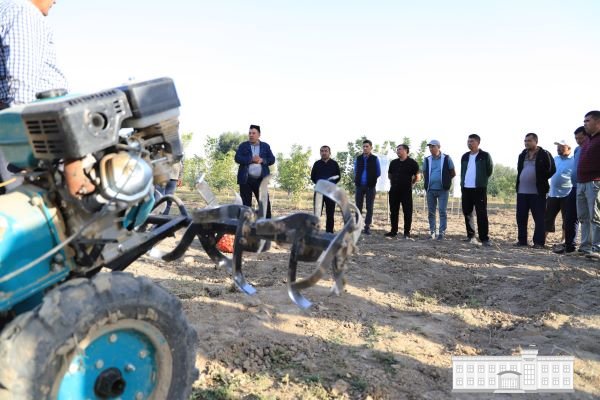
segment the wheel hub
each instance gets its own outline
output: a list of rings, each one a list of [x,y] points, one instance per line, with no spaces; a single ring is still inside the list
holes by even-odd
[[[125,392],[126,383],[119,369],[113,367],[106,370],[101,373],[96,380],[94,387],[94,392],[101,398],[108,398],[120,396]]]

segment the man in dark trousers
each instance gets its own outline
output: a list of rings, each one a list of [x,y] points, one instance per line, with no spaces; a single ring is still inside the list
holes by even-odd
[[[574,136],[577,146],[574,150],[573,162],[573,166],[571,174],[571,180],[572,188],[567,197],[567,203],[564,218],[564,239],[565,239],[564,243],[553,248],[553,253],[562,254],[573,253],[576,249],[576,241],[579,223],[577,213],[577,167],[581,148],[587,137],[584,126],[579,126],[574,132]]]
[[[366,196],[366,213],[363,234],[367,235],[371,235],[370,227],[372,220],[374,202],[376,194],[376,186],[377,180],[381,174],[380,164],[378,158],[372,154],[372,142],[369,140],[364,140],[362,145],[363,153],[356,158],[354,163],[355,181],[356,190],[355,197],[356,205],[362,214],[363,204]]]
[[[335,160],[331,159],[331,150],[329,146],[325,145],[320,147],[320,153],[321,159],[315,162],[311,171],[311,181],[316,184],[318,180],[328,180],[336,184],[339,182],[341,175],[340,169],[338,164]],[[334,231],[334,218],[336,203],[331,199],[323,195],[323,203],[325,204],[326,212],[326,232],[333,233]],[[323,206],[321,203],[321,211]]]
[[[441,145],[439,140],[429,140],[428,145],[431,155],[424,159],[422,168],[427,199],[428,210],[429,234],[430,239],[444,240],[447,227],[447,207],[452,180],[456,175],[454,164],[450,156],[441,152]],[[436,210],[439,210],[439,227],[438,234],[436,237]]]
[[[491,156],[486,152],[480,149],[480,136],[476,134],[472,134],[468,136],[467,145],[470,151],[462,155],[461,162],[461,195],[462,209],[465,220],[467,235],[467,240],[471,243],[476,243],[473,211],[475,210],[477,217],[477,226],[479,239],[484,246],[490,246],[488,217],[487,210],[487,190],[488,180],[493,171],[493,164]]]
[[[535,226],[533,240],[533,248],[543,249],[545,245],[545,234],[544,223],[546,204],[546,196],[549,190],[549,179],[556,171],[554,160],[551,154],[538,145],[538,136],[534,133],[527,133],[524,140],[525,148],[518,158],[516,187],[517,193],[517,202],[516,217],[518,229],[518,240],[514,246],[528,246],[527,231],[529,211],[533,217]]]
[[[391,162],[388,169],[388,177],[390,181],[389,199],[391,230],[383,236],[390,237],[396,237],[398,230],[400,204],[402,206],[404,221],[404,231],[403,235],[404,239],[410,239],[413,209],[412,188],[420,180],[420,175],[418,163],[413,159],[409,157],[409,146],[406,144],[397,145],[396,152],[399,157]]]
[[[600,143],[600,111],[589,111],[584,118],[584,127],[587,137],[581,146],[577,168],[577,212],[581,225],[581,243],[579,248],[579,252],[584,254],[588,257],[596,260],[600,260]]]
[[[240,194],[244,205],[252,207],[252,195],[254,194],[258,202],[260,185],[264,177],[270,174],[269,166],[275,164],[275,158],[268,144],[264,142],[260,141],[260,126],[256,125],[250,125],[248,136],[249,140],[240,144],[235,155],[235,162],[239,164],[237,179],[240,189]],[[271,205],[269,199],[267,205],[266,217],[271,219]]]

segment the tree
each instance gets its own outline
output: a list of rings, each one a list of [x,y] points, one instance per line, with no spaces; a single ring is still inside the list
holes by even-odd
[[[507,204],[514,198],[516,191],[515,184],[516,186],[517,170],[500,164],[496,164],[492,175],[489,180],[488,185],[488,193],[489,195],[503,199]]]
[[[182,181],[184,185],[188,186],[190,188],[194,188],[197,178],[201,175],[206,171],[206,164],[205,159],[197,155],[192,156],[184,158],[184,168]]]
[[[185,155],[183,162],[183,175],[182,180],[183,184],[193,189],[197,178],[206,170],[206,163],[203,157],[196,155],[192,155],[187,152],[193,138],[193,132],[182,133],[181,138]]]
[[[205,144],[206,162],[205,179],[212,189],[216,191],[220,191],[227,189],[236,190],[236,173],[235,150],[231,147],[235,141],[235,136],[227,132],[222,134],[217,138],[208,136]],[[227,152],[223,154],[222,149],[230,148]]]
[[[205,173],[205,179],[212,189],[218,191],[226,189],[236,190],[236,177],[235,150],[239,144],[240,138],[243,142],[245,136],[236,133],[226,132],[217,137],[208,136],[205,143],[203,155],[195,155],[184,160],[184,168],[183,183],[189,187],[193,188],[198,177]],[[187,148],[192,140],[192,133],[182,135],[182,141]]]
[[[223,154],[227,154],[232,150],[235,152],[241,143],[247,140],[247,135],[241,134],[238,132],[224,132],[219,136],[218,141],[217,148],[216,150]]]
[[[418,152],[413,156],[411,152],[411,157],[415,159],[419,165],[420,166],[422,166],[423,161],[425,157],[425,152],[427,148],[427,140],[423,140],[420,145]]]
[[[277,177],[277,181],[282,189],[286,190],[288,194],[294,202],[298,201],[300,193],[306,189],[310,183],[310,168],[309,161],[311,153],[310,147],[305,152],[301,146],[294,144],[291,149],[289,157],[285,157],[281,152],[277,156],[278,168]]]
[[[212,189],[219,191],[226,189],[237,190],[236,164],[234,159],[235,155],[235,150],[229,150],[229,152],[225,154],[219,154],[219,156],[214,156],[209,159],[209,167],[206,171],[206,180]]]
[[[427,146],[427,141],[423,140],[420,144],[420,146],[415,156],[411,152],[411,158],[414,158],[418,164],[420,169],[421,169],[423,165],[423,161],[425,157],[425,153]],[[423,193],[425,190],[424,183],[424,179],[422,179],[414,186],[413,190],[418,193]],[[424,173],[421,171],[421,175]]]

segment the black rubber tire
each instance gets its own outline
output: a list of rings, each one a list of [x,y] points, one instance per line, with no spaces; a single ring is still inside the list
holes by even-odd
[[[94,330],[105,328],[124,320],[140,320],[155,327],[167,340],[172,358],[170,385],[168,389],[168,400],[188,399],[198,372],[195,366],[197,335],[185,318],[180,301],[166,290],[144,277],[138,277],[122,272],[100,273],[92,279],[81,278],[68,281],[49,292],[44,298],[43,303],[32,311],[22,314],[5,327],[0,336],[0,399],[49,399],[56,383],[62,380],[64,369],[70,362],[79,344]]]

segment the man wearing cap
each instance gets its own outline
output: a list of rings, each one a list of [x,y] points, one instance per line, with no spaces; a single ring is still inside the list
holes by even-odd
[[[452,180],[456,174],[454,164],[449,156],[440,151],[441,146],[439,140],[430,140],[428,145],[431,155],[424,159],[422,169],[424,180],[424,186],[427,194],[428,214],[429,227],[430,231],[429,238],[440,240],[444,239],[447,226],[447,206]],[[439,205],[439,230],[436,238],[436,210]]]
[[[487,211],[487,190],[488,180],[493,171],[493,162],[491,156],[486,152],[479,148],[481,137],[475,133],[468,136],[467,145],[470,151],[462,155],[461,162],[461,202],[467,233],[467,241],[471,243],[476,243],[473,213],[475,209],[477,217],[477,226],[479,239],[484,246],[490,246],[491,244],[489,237],[489,225]]]
[[[363,234],[367,235],[371,235],[370,227],[372,220],[373,209],[376,192],[376,184],[381,172],[380,164],[378,158],[372,154],[372,143],[369,139],[362,142],[363,153],[356,158],[354,162],[355,180],[356,191],[355,198],[356,204],[362,215],[363,203],[366,196],[366,213],[364,225]]]
[[[556,171],[550,180],[550,187],[548,196],[546,200],[546,206],[544,226],[545,226],[545,240],[549,232],[555,232],[555,220],[560,210],[562,218],[562,229],[566,244],[565,248],[565,252],[572,252],[575,250],[574,243],[574,232],[572,232],[573,224],[569,228],[566,222],[569,222],[567,218],[568,198],[572,191],[572,186],[571,177],[573,170],[574,160],[571,156],[571,148],[565,139],[553,143],[557,146],[557,155],[554,159]],[[567,238],[567,228],[569,231]]]
[[[240,189],[240,194],[244,205],[251,207],[253,193],[258,202],[260,185],[264,177],[270,174],[269,166],[275,164],[275,157],[267,143],[260,141],[260,126],[256,125],[250,125],[248,136],[249,140],[240,144],[235,155],[235,162],[239,164],[237,179]],[[271,207],[270,200],[267,201],[266,218],[271,218]]]
[[[587,137],[584,126],[579,126],[574,132],[574,136],[577,146],[573,152],[573,169],[571,175],[571,179],[572,187],[571,191],[567,197],[567,205],[565,213],[565,242],[561,245],[556,246],[552,249],[554,253],[561,254],[571,253],[575,251],[577,234],[579,223],[577,213],[577,167],[581,146]]]
[[[538,136],[534,133],[527,133],[524,142],[525,148],[518,158],[516,187],[517,195],[516,216],[518,231],[518,240],[514,246],[528,246],[527,231],[529,212],[533,217],[535,225],[533,239],[533,247],[541,249],[545,247],[544,217],[546,208],[546,195],[550,189],[548,181],[556,171],[554,160],[549,152],[538,146]]]
[[[581,243],[579,248],[579,252],[586,254],[587,258],[600,259],[600,139],[600,111],[589,111],[584,118],[584,127],[588,136],[581,147],[577,169],[577,211],[579,220],[581,224]]]

